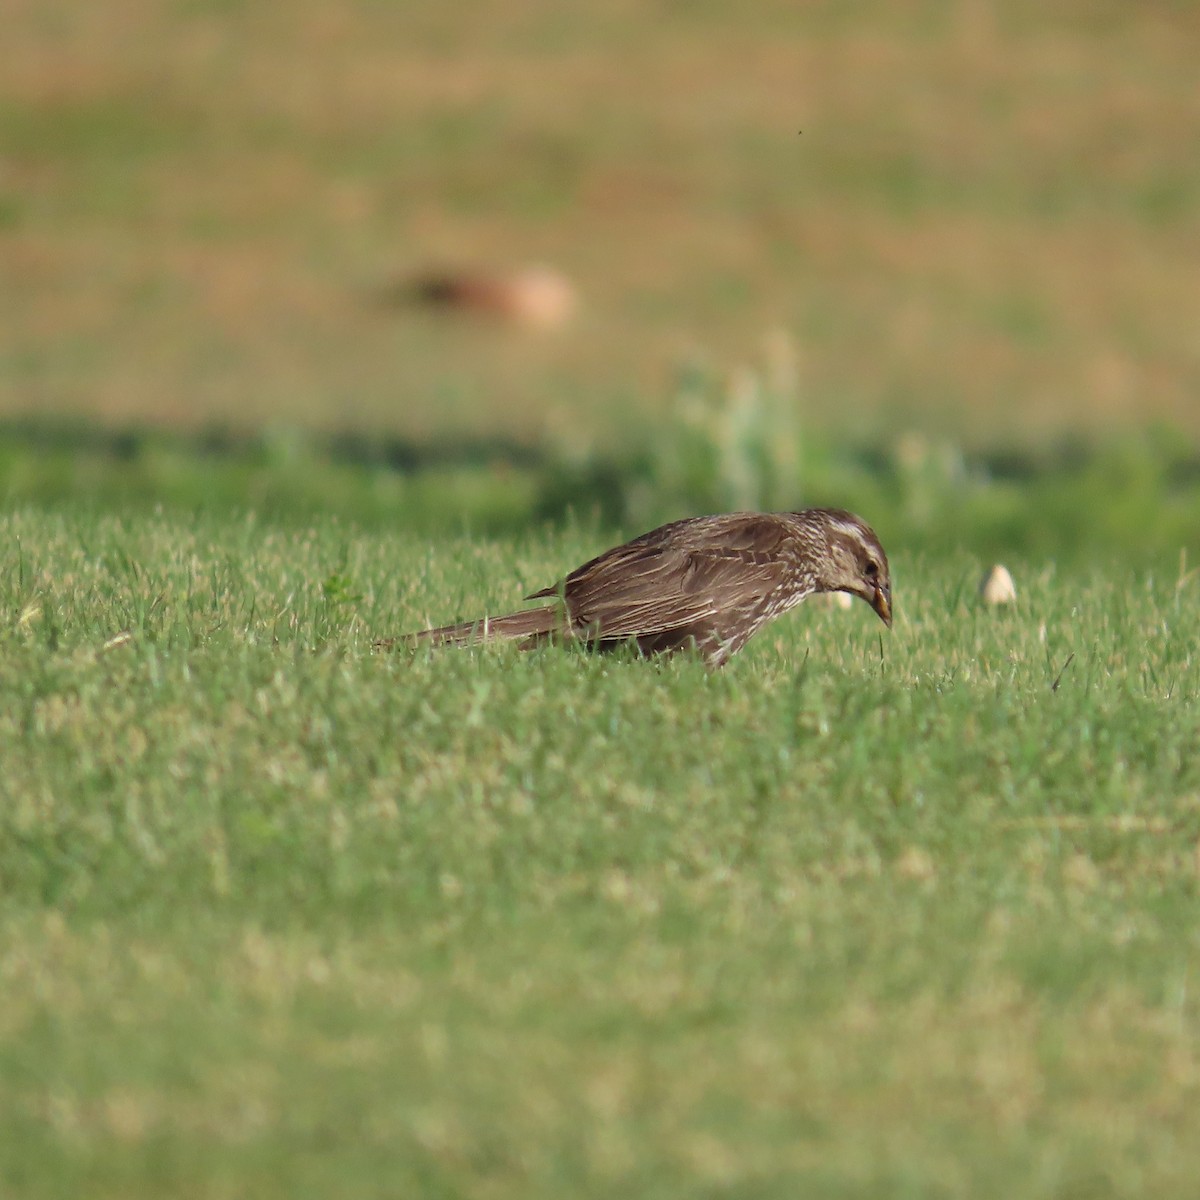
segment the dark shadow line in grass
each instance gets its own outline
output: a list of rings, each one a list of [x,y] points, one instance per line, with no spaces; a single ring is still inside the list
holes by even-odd
[[[240,431],[220,425],[180,429],[144,421],[113,427],[86,417],[29,414],[0,418],[0,448],[87,453],[117,461],[134,461],[150,450],[171,451],[216,459],[257,462],[286,458],[293,452],[347,466],[384,467],[403,472],[459,466],[506,465],[533,470],[562,465],[552,446],[501,434],[448,434],[417,438],[376,430],[290,428]],[[1114,446],[1070,438],[1044,448],[998,448],[966,454],[966,470],[996,482],[1029,483],[1048,477],[1071,477],[1111,460]],[[1200,452],[1161,439],[1163,480],[1173,488],[1200,482]],[[838,453],[845,461],[882,479],[897,473],[896,455],[881,444],[839,442]],[[622,474],[632,461],[629,451],[589,456],[590,470],[606,477],[611,470]]]
[[[0,445],[11,450],[88,454],[118,462],[131,462],[152,451],[175,452],[203,458],[241,462],[268,462],[287,457],[294,452],[348,466],[384,467],[403,472],[458,466],[503,465],[527,468],[544,467],[549,457],[545,447],[498,433],[480,436],[448,435],[422,439],[345,429],[320,432],[285,429],[240,432],[220,425],[186,430],[144,423],[110,427],[85,418],[31,416],[0,418]]]

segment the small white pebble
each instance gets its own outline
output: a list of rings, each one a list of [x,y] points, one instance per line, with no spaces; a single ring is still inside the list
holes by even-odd
[[[820,594],[812,598],[825,606],[847,610],[853,606],[853,598],[848,592],[834,591]]]
[[[979,590],[980,597],[985,604],[995,606],[1013,603],[1016,599],[1016,590],[1011,574],[1005,566],[997,563],[984,574]]]

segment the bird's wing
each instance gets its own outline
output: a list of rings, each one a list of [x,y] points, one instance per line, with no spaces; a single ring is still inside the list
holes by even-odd
[[[658,633],[691,625],[759,599],[786,582],[790,568],[778,551],[784,532],[778,523],[756,513],[742,518],[714,518],[689,525],[685,536],[658,537],[649,535],[608,551],[571,574],[560,586],[575,625],[615,639]],[[545,589],[547,595],[560,589]]]

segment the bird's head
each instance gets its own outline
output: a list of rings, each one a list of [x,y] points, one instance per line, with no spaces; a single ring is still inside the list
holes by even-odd
[[[814,510],[825,537],[827,553],[818,571],[818,586],[824,591],[843,591],[860,597],[867,602],[888,627],[892,625],[891,581],[887,556],[874,531],[856,516],[841,510]]]

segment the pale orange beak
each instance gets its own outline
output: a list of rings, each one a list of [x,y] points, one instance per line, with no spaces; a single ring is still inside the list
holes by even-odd
[[[871,602],[871,606],[887,627],[891,628],[893,619],[890,590],[890,584],[876,584]]]

